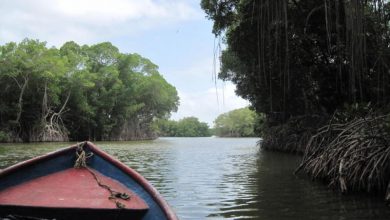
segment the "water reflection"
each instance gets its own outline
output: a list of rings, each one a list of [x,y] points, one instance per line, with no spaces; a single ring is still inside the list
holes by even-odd
[[[257,171],[254,172],[256,183],[247,187],[256,187],[257,195],[252,198],[256,203],[255,207],[258,207],[257,213],[253,213],[252,217],[259,219],[342,219],[389,219],[390,211],[383,202],[383,198],[360,195],[341,195],[329,189],[321,183],[311,181],[304,176],[294,176],[293,173],[299,162],[299,157],[286,154],[273,152],[259,151],[257,158]],[[237,215],[242,217],[245,215]]]
[[[176,178],[173,174],[174,168],[174,162],[176,157],[174,149],[172,149],[168,142],[162,140],[157,141],[127,142],[106,142],[98,143],[100,147],[127,165],[143,175],[147,179],[163,194],[171,194],[173,190],[171,187],[171,182],[176,182]]]
[[[154,185],[175,210],[180,219],[315,219],[389,219],[390,211],[384,204],[381,197],[375,198],[364,196],[341,196],[333,192],[321,183],[312,182],[303,176],[295,176],[291,174],[299,162],[299,157],[286,154],[261,151],[256,145],[257,139],[252,138],[244,139],[214,138],[162,138],[154,141],[136,142],[101,142],[96,144],[100,147],[143,175]],[[66,143],[41,143],[37,144],[0,144],[0,169],[20,161],[40,155],[72,144]]]
[[[257,158],[256,153],[259,148],[255,148],[247,146],[236,149],[238,150],[228,155],[224,161],[224,173],[221,181],[217,187],[220,191],[221,199],[219,206],[219,211],[208,216],[216,219],[221,217],[229,219],[237,219],[243,217],[255,217],[259,209],[256,202],[253,198],[257,197],[258,193],[256,187],[257,177],[256,173],[257,171]]]

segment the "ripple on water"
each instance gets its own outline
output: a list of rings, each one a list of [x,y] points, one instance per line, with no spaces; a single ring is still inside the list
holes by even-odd
[[[95,143],[100,147],[137,171],[151,182],[171,205],[181,219],[197,220],[202,219],[335,219],[387,219],[390,215],[389,209],[383,205],[382,199],[362,196],[340,196],[331,191],[321,184],[314,183],[302,177],[296,177],[292,173],[299,161],[298,157],[285,154],[260,151],[256,144],[258,139],[250,138],[246,139],[218,138],[162,138],[154,141],[136,142],[101,142]],[[0,169],[20,161],[70,145],[69,143],[41,143],[37,144],[0,144]]]

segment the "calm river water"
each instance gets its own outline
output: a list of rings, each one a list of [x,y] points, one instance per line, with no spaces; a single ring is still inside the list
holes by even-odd
[[[293,171],[299,162],[299,157],[281,153],[268,152],[260,150],[256,143],[260,139],[248,138],[241,139],[223,138],[161,138],[154,141],[136,142],[96,142],[97,145],[146,177],[161,193],[174,209],[180,219],[265,219],[362,219],[390,219],[390,208],[386,207],[382,197],[374,198],[362,195],[358,196],[349,195],[343,196],[331,191],[322,184],[313,182],[302,176],[293,176]],[[21,161],[71,144],[68,143],[38,144],[0,144],[0,169]]]

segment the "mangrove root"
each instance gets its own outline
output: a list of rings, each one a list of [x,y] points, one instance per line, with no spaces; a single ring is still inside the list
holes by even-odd
[[[390,177],[390,139],[389,116],[385,115],[378,116],[371,113],[364,117],[356,118],[344,123],[336,123],[331,120],[329,124],[319,129],[317,133],[308,141],[302,161],[295,173],[302,170],[315,179],[319,179],[327,181],[331,187],[338,189],[342,192],[351,191],[384,192],[387,190],[385,197],[388,202],[390,199],[390,187],[389,183]]]

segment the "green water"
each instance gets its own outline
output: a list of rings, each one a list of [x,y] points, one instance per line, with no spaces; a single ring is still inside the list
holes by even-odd
[[[207,219],[304,219],[390,219],[390,208],[386,207],[382,197],[372,197],[361,195],[342,196],[330,190],[326,186],[309,180],[303,176],[295,176],[291,174],[299,162],[299,157],[286,154],[261,151],[256,143],[259,139],[249,138],[240,139],[226,138],[161,138],[154,141],[138,142],[96,142],[97,145],[146,177],[159,191],[173,208],[180,219],[192,219],[196,220]],[[41,143],[37,144],[0,144],[0,169],[21,161],[67,146],[74,143]]]

